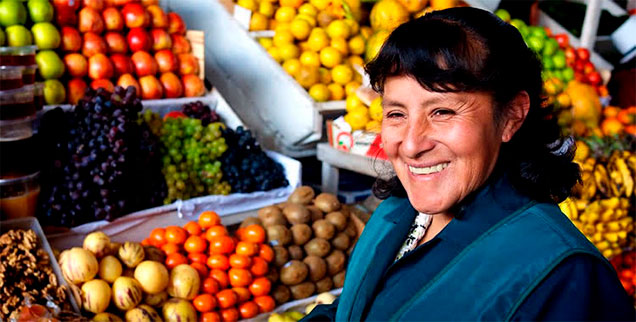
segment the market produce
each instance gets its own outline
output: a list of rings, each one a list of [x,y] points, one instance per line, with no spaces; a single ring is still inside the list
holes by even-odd
[[[87,282],[83,284],[81,288],[82,294],[82,302],[83,308],[87,311],[94,313],[100,313],[105,311],[108,306],[110,302],[111,294],[111,290],[109,285],[104,280],[95,279]]]
[[[135,279],[130,277],[120,276],[114,282],[112,286],[112,295],[113,302],[117,308],[123,311],[129,310],[133,308],[142,301],[143,292],[140,283]]]
[[[161,319],[160,315],[150,306],[144,304],[140,304],[139,306],[126,312],[125,317],[127,322],[128,321],[143,322],[147,322],[160,321]]]
[[[98,259],[101,258],[110,252],[110,239],[104,232],[99,231],[88,234],[84,239],[83,248],[93,253]]]
[[[628,294],[633,297],[635,295],[636,283],[635,265],[636,261],[636,252],[633,250],[631,250],[614,257],[610,261],[616,270],[623,286]]]
[[[135,279],[139,281],[144,292],[151,295],[160,293],[168,287],[169,279],[169,273],[165,266],[159,262],[151,260],[147,260],[140,263],[135,269],[134,275]]]
[[[170,296],[187,300],[192,300],[199,291],[200,283],[199,273],[189,265],[185,264],[181,264],[173,268],[170,273],[170,277],[167,291]]]
[[[74,247],[61,253],[60,256],[59,261],[62,272],[67,281],[74,284],[78,284],[92,280],[99,270],[99,266],[94,254],[87,250],[78,247]]]
[[[174,298],[169,300],[164,304],[162,309],[163,313],[163,317],[164,321],[169,322],[193,322],[197,321],[197,314],[194,308],[191,303],[182,299]]]
[[[121,275],[123,270],[122,265],[118,259],[111,255],[103,257],[99,264],[99,269],[98,274],[100,278],[108,282],[108,283],[112,283]]]

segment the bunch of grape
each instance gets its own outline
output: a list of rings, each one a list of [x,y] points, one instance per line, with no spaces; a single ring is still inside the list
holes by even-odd
[[[168,188],[168,196],[164,201],[165,205],[179,199],[188,199],[199,196],[211,194],[217,194],[226,195],[230,193],[230,185],[226,182],[222,181],[221,162],[217,159],[228,149],[225,140],[221,135],[221,128],[225,126],[219,122],[209,123],[205,127],[200,119],[180,117],[181,118],[169,118],[165,120],[161,129],[161,138],[163,157],[163,172]]]
[[[53,225],[71,226],[102,219],[111,220],[133,211],[158,205],[165,196],[165,184],[160,173],[161,166],[158,141],[152,134],[147,126],[137,123],[138,115],[142,108],[140,101],[133,86],[125,90],[118,86],[112,94],[103,89],[94,90],[89,89],[72,112],[64,112],[58,108],[46,113],[42,119],[39,134],[42,138],[47,149],[42,167],[40,206],[37,214],[45,223]]]
[[[216,112],[211,110],[209,106],[205,105],[200,100],[195,102],[189,103],[184,105],[182,111],[186,116],[193,118],[200,119],[203,126],[207,126],[208,124],[220,121],[220,118]]]
[[[228,150],[221,158],[222,170],[231,187],[233,192],[243,193],[247,193],[255,191],[267,191],[276,188],[286,186],[289,184],[285,176],[283,167],[267,156],[249,130],[245,130],[242,126],[238,126],[236,132],[228,128],[222,131],[228,146]]]

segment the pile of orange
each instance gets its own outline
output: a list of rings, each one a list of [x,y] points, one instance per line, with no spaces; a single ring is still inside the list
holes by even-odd
[[[219,215],[212,211],[201,212],[197,222],[191,221],[182,227],[174,226],[153,229],[148,237],[141,243],[161,248],[166,254],[165,265],[170,269],[181,264],[188,264],[199,272],[201,280],[200,294],[192,300],[192,304],[199,313],[199,321],[234,321],[251,318],[261,313],[273,311],[276,301],[270,296],[271,282],[266,276],[269,271],[269,263],[274,259],[274,253],[271,247],[266,244],[266,231],[259,225],[252,225],[239,229],[235,236],[231,236],[222,224]]]

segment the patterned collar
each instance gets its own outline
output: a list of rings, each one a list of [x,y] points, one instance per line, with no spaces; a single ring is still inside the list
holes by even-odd
[[[397,254],[395,261],[397,261],[401,258],[407,253],[415,249],[420,241],[424,236],[427,230],[431,223],[432,215],[426,214],[419,212],[416,216],[411,226],[408,234],[406,239]]]

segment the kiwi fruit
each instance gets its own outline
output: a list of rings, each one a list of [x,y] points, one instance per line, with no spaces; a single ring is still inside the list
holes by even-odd
[[[290,286],[290,290],[293,298],[297,300],[300,299],[306,298],[310,296],[315,292],[316,288],[315,284],[307,281],[296,285]]]
[[[325,239],[329,240],[334,236],[336,228],[333,224],[325,219],[321,219],[319,220],[314,222],[312,225],[313,230],[316,237]]]
[[[326,240],[322,238],[314,238],[304,245],[305,252],[309,255],[315,255],[313,256],[323,257],[329,253],[331,249],[330,243]]]
[[[288,287],[284,285],[280,284],[273,289],[271,296],[275,299],[276,303],[280,304],[288,302],[291,296],[291,293]]]
[[[298,260],[291,260],[282,267],[280,271],[280,280],[283,284],[288,285],[295,285],[301,283],[307,277],[308,273],[308,268],[306,264]]]
[[[166,256],[164,252],[160,249],[154,246],[148,245],[144,247],[144,260],[150,260],[159,262],[163,264],[166,258]]]
[[[328,213],[336,211],[340,209],[341,205],[336,196],[332,194],[326,193],[321,193],[316,197],[314,201],[314,205],[318,207],[322,211],[325,213]]]
[[[332,277],[333,281],[333,287],[336,288],[340,288],[344,286],[345,278],[345,271],[343,271],[337,274]]]
[[[304,253],[300,245],[292,245],[288,247],[288,249],[289,255],[291,259],[301,260],[304,256]]]
[[[316,282],[324,278],[327,272],[327,264],[325,260],[317,256],[310,255],[306,257],[303,261],[308,267],[309,271],[309,277],[311,281]]]
[[[268,240],[272,245],[278,245],[283,246],[288,244],[292,241],[292,236],[290,230],[286,226],[282,225],[273,225],[266,228]]]
[[[311,215],[309,211],[303,205],[292,203],[288,203],[282,211],[289,223],[294,224],[301,224],[308,223],[311,219]]]
[[[279,278],[279,276],[278,269],[274,266],[270,265],[269,268],[268,273],[263,277],[265,277],[273,284],[277,282]]]
[[[334,276],[336,274],[340,272],[345,268],[345,264],[346,258],[344,253],[340,250],[335,249],[325,259],[327,263],[328,272],[330,276]]]
[[[333,247],[342,251],[347,250],[350,245],[350,238],[346,233],[342,232],[339,232],[331,241]]]
[[[274,264],[279,267],[283,266],[283,265],[289,261],[289,253],[288,251],[285,247],[281,246],[275,246],[271,248],[274,250],[275,257],[274,255]]]
[[[316,221],[324,218],[324,214],[319,208],[314,205],[310,205],[305,207],[310,211],[311,217],[311,221],[314,222]]]
[[[293,192],[288,199],[288,202],[306,205],[310,204],[313,199],[315,195],[314,191],[311,187],[307,186],[301,186],[293,191]]]
[[[262,223],[260,219],[256,217],[248,217],[240,224],[239,228],[244,228],[253,225],[261,225],[262,227]]]
[[[350,238],[354,238],[357,237],[358,234],[357,229],[353,220],[349,220],[347,226],[344,231]]]
[[[326,220],[332,223],[338,230],[338,231],[342,231],[346,228],[347,224],[347,218],[340,212],[332,212],[325,215],[325,220]]]
[[[310,227],[306,224],[296,224],[291,227],[292,239],[295,245],[303,245],[306,243],[311,239],[312,235],[312,228]]]
[[[263,208],[258,211],[258,216],[263,226],[266,227],[274,225],[286,225],[287,222],[279,208],[275,206],[269,206],[264,208]]]
[[[333,281],[331,277],[327,276],[322,279],[316,282],[316,289],[317,293],[321,293],[329,291],[334,288],[333,287]]]

